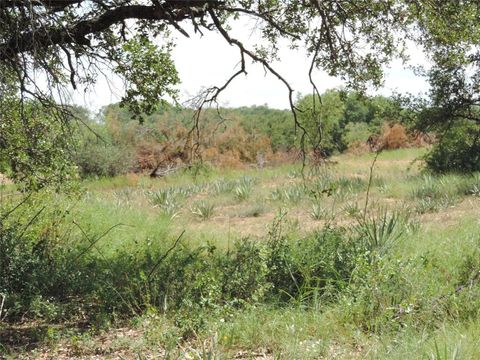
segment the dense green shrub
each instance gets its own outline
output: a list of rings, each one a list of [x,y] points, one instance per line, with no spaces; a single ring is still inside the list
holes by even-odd
[[[102,254],[95,246],[96,236],[83,234],[83,238],[57,240],[55,227],[61,224],[44,222],[39,226],[27,225],[32,221],[26,215],[23,221],[2,222],[0,241],[0,262],[3,272],[0,282],[0,291],[6,298],[7,319],[14,319],[21,315],[39,317],[38,309],[57,308],[58,317],[65,316],[64,302],[77,303],[77,309],[87,308],[90,316],[100,313],[140,314],[149,307],[176,309],[193,306],[211,310],[225,306],[235,306],[278,299],[288,300],[301,295],[308,287],[326,288],[331,283],[336,289],[346,282],[354,266],[354,249],[342,230],[328,230],[305,240],[292,242],[282,239],[264,244],[247,240],[238,241],[232,249],[226,252],[209,246],[195,248],[179,247],[168,253],[161,241],[155,242],[158,246],[126,248],[109,255]]]
[[[59,303],[74,299],[78,296],[85,293],[85,288],[91,289],[95,284],[89,279],[84,278],[88,264],[73,261],[73,255],[61,235],[65,213],[52,205],[35,205],[36,200],[30,199],[12,214],[7,210],[2,209],[0,213],[0,268],[2,272],[0,279],[0,293],[5,299],[3,314],[8,319],[15,319],[19,317],[42,317],[46,315],[50,317],[54,314],[59,317],[63,316],[61,311],[53,311]],[[49,314],[42,314],[42,309],[47,310]]]
[[[316,96],[314,97],[307,95],[297,101],[296,105],[301,111],[298,117],[306,136],[306,146],[312,148],[319,147],[324,155],[329,156],[336,152],[344,150],[344,145],[342,141],[342,130],[340,122],[343,116],[345,105],[342,100],[340,91],[330,90],[323,93],[321,97]]]
[[[274,299],[285,301],[292,299],[303,301],[310,299],[313,294],[329,297],[345,287],[349,280],[355,265],[356,259],[359,253],[354,241],[344,228],[327,228],[304,239],[293,241],[282,238],[270,240],[269,245],[270,255],[268,261],[269,272],[268,279],[272,286],[270,296]]]
[[[61,184],[75,176],[75,170],[66,154],[70,153],[72,146],[72,135],[69,127],[61,121],[58,109],[47,105],[43,102],[16,98],[16,92],[2,92],[0,99],[0,173],[5,174],[19,186],[27,190],[36,190],[51,186],[60,187]]]
[[[113,176],[123,174],[133,169],[133,158],[131,152],[124,146],[118,145],[114,145],[110,143],[99,140],[97,141],[88,141],[84,144],[78,147],[74,155],[74,161],[78,168],[80,173],[83,177],[94,176]]]
[[[440,142],[436,144],[430,153],[426,157],[426,164],[428,168],[435,172],[442,173],[449,172],[472,173],[470,172],[480,171],[480,126],[467,121],[461,122],[459,121],[451,126],[442,136]]]

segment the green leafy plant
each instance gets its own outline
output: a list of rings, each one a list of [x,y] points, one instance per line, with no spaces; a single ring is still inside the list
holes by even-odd
[[[164,215],[171,219],[173,219],[177,217],[180,213],[181,206],[179,204],[175,199],[167,199],[165,203],[161,206],[161,210]]]
[[[118,206],[129,206],[134,200],[137,194],[137,192],[133,189],[129,187],[128,188],[117,190],[113,192],[113,196]]]
[[[480,171],[480,142],[479,138],[480,130],[479,126],[473,122],[460,119],[447,129],[443,134],[439,142],[433,148],[431,152],[427,154],[425,159],[427,167],[431,170],[438,173],[458,172],[463,173],[470,173]]]
[[[190,192],[186,189],[182,188],[166,188],[153,191],[148,191],[145,193],[151,204],[155,207],[159,208],[163,214],[171,219],[173,219],[179,215],[181,207],[181,199],[186,196]]]
[[[228,193],[232,191],[234,187],[234,182],[222,179],[218,179],[211,183],[209,186],[211,190],[214,194],[217,194]]]
[[[142,114],[150,114],[157,109],[159,103],[158,99],[163,99],[166,95],[176,99],[178,91],[175,87],[180,81],[179,77],[171,56],[171,45],[159,47],[144,36],[138,36],[135,38],[131,39],[123,44],[123,52],[118,55],[116,59],[118,65],[114,70],[121,75],[131,84],[120,104],[128,106],[134,117],[142,119]]]
[[[442,191],[439,180],[435,177],[428,174],[421,177],[419,186],[418,186],[412,190],[411,197],[415,199],[422,199],[427,198],[434,199],[442,197]]]
[[[472,177],[467,179],[465,183],[465,185],[463,189],[463,194],[468,195],[476,196],[480,196],[480,173],[475,173]]]
[[[456,203],[457,199],[456,197],[448,194],[442,196],[437,198],[433,198],[427,197],[418,199],[414,207],[415,211],[419,214],[424,214],[430,212],[437,212],[450,206],[452,206]]]
[[[161,189],[154,191],[146,191],[146,193],[145,193],[147,197],[150,201],[153,206],[163,206],[166,202],[172,198],[172,194],[171,190],[167,188],[168,189]]]
[[[357,202],[348,202],[350,203],[345,204],[343,208],[343,209],[347,215],[351,217],[358,217],[361,211],[360,207],[359,207]]]
[[[281,201],[283,198],[283,193],[280,189],[276,188],[273,190],[272,190],[269,196],[269,200],[270,199],[273,201]]]
[[[303,188],[299,185],[292,185],[283,191],[283,199],[288,202],[295,204],[299,202],[302,198],[304,196],[304,192]]]

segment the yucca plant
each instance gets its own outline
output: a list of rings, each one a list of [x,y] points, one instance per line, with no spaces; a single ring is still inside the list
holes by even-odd
[[[416,200],[415,211],[418,214],[423,214],[431,212],[435,212],[439,211],[440,207],[440,203],[438,200],[430,198],[425,198],[421,199]]]
[[[317,190],[323,190],[330,189],[335,181],[334,176],[329,172],[325,172],[325,171],[318,174],[315,178],[315,183],[314,183]]]
[[[361,210],[358,205],[357,202],[350,202],[352,203],[347,203],[343,208],[343,209],[347,215],[351,217],[355,217],[359,215],[361,211]]]
[[[417,199],[428,198],[433,199],[438,198],[442,196],[442,192],[440,186],[440,182],[436,178],[431,175],[424,175],[421,180],[420,185],[412,191],[411,196],[412,198]]]
[[[247,186],[252,187],[254,186],[257,180],[257,179],[252,177],[246,176],[242,176],[238,181],[238,185],[243,185]]]
[[[333,191],[332,193],[334,198],[337,200],[335,201],[341,202],[346,201],[352,194],[352,190],[350,186],[346,187],[341,187],[337,185],[339,184],[334,184]]]
[[[466,195],[480,196],[480,173],[475,173],[472,177],[465,180],[465,184],[463,190],[463,194]]]
[[[180,214],[180,204],[174,199],[167,199],[165,203],[160,207],[163,214],[169,218],[173,220],[175,218]]]
[[[249,198],[252,191],[252,187],[246,184],[242,184],[235,187],[234,192],[235,198],[240,201],[241,201],[245,200]]]
[[[367,185],[363,179],[356,177],[339,177],[335,182],[338,188],[342,189],[348,189],[349,192],[357,192],[364,189]]]
[[[207,192],[209,188],[209,184],[202,183],[200,184],[195,184],[190,186],[191,192],[194,193],[200,193]]]
[[[184,196],[183,190],[180,191],[181,188],[168,188],[155,191],[151,191],[147,192],[147,196],[153,206],[160,209],[162,213],[172,219],[178,216],[181,206],[180,204],[181,200]]]
[[[178,197],[185,198],[190,197],[188,196],[192,195],[192,192],[190,188],[191,187],[179,187],[174,189],[173,194]]]
[[[327,218],[328,216],[328,211],[325,207],[320,204],[313,204],[309,214],[312,219],[315,220],[322,220]]]
[[[270,194],[269,199],[273,200],[274,201],[281,201],[283,198],[283,193],[280,189],[276,188]]]
[[[475,196],[480,197],[480,182],[479,184],[475,184],[468,190],[468,194],[471,195]]]
[[[113,192],[113,196],[117,205],[118,206],[128,206],[133,200],[136,194],[135,190],[131,188],[124,188],[126,189],[121,189]]]
[[[214,213],[214,207],[215,209],[214,204],[203,201],[202,201],[194,203],[191,208],[191,212],[202,220],[206,220],[212,217]]]
[[[299,186],[291,186],[284,190],[283,194],[283,198],[287,201],[293,203],[298,203],[301,199],[303,197],[304,193],[303,189]]]
[[[406,219],[406,215],[396,212],[390,213],[386,211],[382,211],[379,215],[370,217],[362,216],[357,216],[357,224],[354,228],[358,234],[362,245],[367,252],[371,254],[376,253],[380,255],[384,254],[393,246],[403,233],[405,229]]]
[[[210,191],[216,194],[228,193],[232,191],[234,184],[232,181],[225,180],[223,179],[219,179],[210,184],[209,187]]]
[[[419,214],[422,214],[430,212],[437,212],[442,209],[446,208],[455,204],[456,200],[457,200],[455,196],[446,194],[442,196],[437,198],[422,198],[416,201],[415,211]]]
[[[159,207],[164,205],[168,200],[172,198],[172,193],[171,189],[167,188],[165,189],[161,189],[153,191],[146,191],[146,196],[154,207]]]

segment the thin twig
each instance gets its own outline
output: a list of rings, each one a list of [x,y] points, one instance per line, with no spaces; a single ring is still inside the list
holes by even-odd
[[[2,301],[0,305],[0,321],[2,321],[2,316],[4,304],[6,297],[6,295],[5,294],[1,294],[2,298]]]
[[[23,238],[23,236],[30,226],[34,223],[37,218],[46,208],[46,206],[44,206],[33,216],[24,228],[20,235],[18,237],[19,240]]]
[[[30,192],[24,199],[10,210],[8,211],[4,214],[3,215],[1,219],[2,221],[4,220],[16,210],[22,205],[32,196],[33,192]]]
[[[369,175],[369,179],[367,189],[365,204],[363,216],[364,221],[366,218],[368,205],[369,203],[369,199],[371,186],[372,184],[374,167],[376,163],[378,157],[381,152],[381,150],[377,151],[370,167]]]
[[[86,233],[83,229],[77,222],[73,221],[73,224],[77,226],[80,230],[85,238],[89,241],[90,245],[75,258],[73,262],[75,262],[85,254],[93,247],[95,247],[102,257],[104,257],[102,253],[95,246],[98,242],[100,240],[107,235],[110,231],[119,226],[125,225],[120,223],[119,223],[112,226],[108,229],[101,235],[95,239],[92,240]],[[106,260],[105,257],[104,260]]]
[[[182,231],[182,232],[174,243],[167,251],[157,262],[148,274],[147,279],[150,279],[153,274],[161,263],[169,254],[172,251],[176,248],[178,244],[185,232],[185,230]]]

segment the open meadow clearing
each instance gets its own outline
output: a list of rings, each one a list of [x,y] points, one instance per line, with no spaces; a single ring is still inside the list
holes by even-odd
[[[9,261],[17,276],[23,276],[22,297],[4,299],[2,314],[22,321],[0,326],[2,356],[9,358],[248,359],[480,359],[480,271],[480,176],[432,175],[421,171],[423,149],[403,149],[381,153],[374,163],[375,154],[336,156],[330,163],[314,169],[295,164],[257,169],[223,171],[211,168],[183,171],[158,179],[133,175],[85,181],[72,196],[39,193],[29,207],[19,209],[24,220],[38,213],[33,225],[37,234],[43,234],[44,243],[36,243],[29,253],[43,255],[26,259],[20,254]],[[1,190],[4,199],[15,193],[8,184]]]

